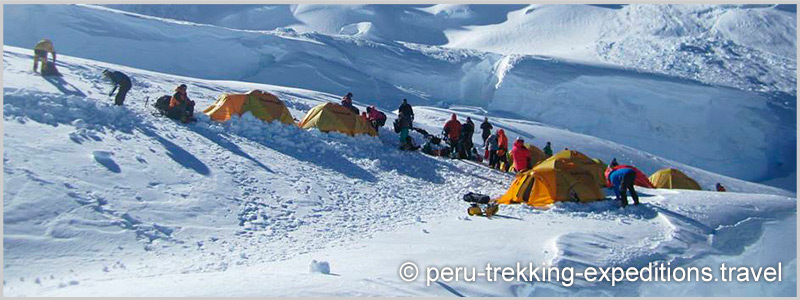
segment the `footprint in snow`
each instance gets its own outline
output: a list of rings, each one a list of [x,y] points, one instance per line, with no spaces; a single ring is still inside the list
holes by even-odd
[[[113,153],[106,151],[93,151],[93,156],[96,161],[110,171],[114,173],[120,173],[121,169],[118,164],[112,159]]]

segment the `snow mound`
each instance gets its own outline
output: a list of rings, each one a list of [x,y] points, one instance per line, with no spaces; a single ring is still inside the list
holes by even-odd
[[[322,261],[312,260],[309,267],[309,272],[312,273],[327,274],[325,275],[331,274],[330,266],[328,262],[326,261]]]

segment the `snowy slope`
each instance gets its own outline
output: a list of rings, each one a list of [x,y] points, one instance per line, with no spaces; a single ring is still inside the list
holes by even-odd
[[[608,63],[644,71],[649,71],[744,89],[774,92],[783,92],[796,95],[796,12],[768,5],[628,5],[613,7],[578,5],[532,5],[509,13],[506,22],[446,31],[450,47],[477,49],[507,54],[533,54]]]
[[[350,28],[357,24],[370,27],[370,38],[487,51],[510,55],[517,54],[543,55],[576,60],[602,62],[644,71],[650,71],[745,89],[796,94],[796,5],[466,5],[458,4],[422,5],[336,5],[302,4],[298,5],[232,6],[185,5],[108,5],[115,8],[155,16],[240,29],[272,30],[281,27],[291,28],[299,32],[317,32],[330,35],[352,35]]]
[[[795,216],[796,200],[791,192],[721,176],[615,143],[537,123],[510,118],[497,118],[497,124],[540,145],[545,138],[596,157],[616,156],[651,170],[669,165],[684,169],[706,188],[719,181],[738,193],[644,190],[643,206],[621,210],[610,200],[587,205],[560,204],[547,211],[531,210],[521,205],[501,208],[504,219],[463,218],[465,206],[458,198],[468,190],[499,196],[513,178],[478,165],[396,150],[396,135],[383,129],[380,137],[354,137],[301,130],[287,125],[266,124],[249,116],[218,125],[203,117],[194,125],[182,125],[150,115],[143,99],[167,93],[179,83],[188,83],[190,96],[202,110],[221,93],[265,89],[285,100],[296,119],[314,105],[337,98],[328,93],[260,84],[183,77],[60,55],[61,80],[45,79],[30,73],[30,50],[4,46],[4,294],[16,296],[185,295],[317,295],[450,295],[452,291],[469,295],[535,295],[567,293],[628,295],[648,293],[647,286],[630,285],[620,289],[586,285],[563,291],[556,285],[457,284],[450,287],[403,283],[395,276],[400,262],[411,259],[422,266],[434,263],[506,263],[522,259],[538,263],[640,266],[644,261],[658,259],[686,265],[698,259],[725,259],[725,255],[748,255],[747,246],[757,247],[768,222],[784,225]],[[99,73],[106,67],[131,74],[136,87],[124,107],[113,107],[105,94],[109,88]],[[471,107],[438,108],[417,106],[418,123],[433,133],[451,112],[477,117],[482,113]],[[784,261],[785,285],[795,285],[794,256],[776,253],[781,247],[758,248],[765,257]],[[307,273],[310,259],[329,261],[336,276]],[[783,287],[769,292],[795,296],[796,291]],[[779,228],[788,237],[795,225]],[[726,296],[729,285],[713,290]]]
[[[536,121],[603,138],[697,167],[745,180],[769,182],[794,191],[796,174],[796,94],[757,92],[705,84],[679,77],[663,76],[605,65],[578,63],[541,57],[507,55],[469,50],[461,50],[404,42],[384,25],[376,25],[379,20],[395,22],[390,16],[394,10],[409,11],[403,18],[426,14],[454,20],[452,27],[511,21],[519,6],[444,6],[422,7],[366,6],[355,8],[336,6],[292,6],[293,16],[322,32],[343,29],[352,35],[328,35],[316,33],[300,33],[284,28],[271,31],[246,31],[127,13],[94,6],[8,5],[6,9],[4,40],[11,46],[29,47],[44,35],[54,39],[60,53],[189,77],[257,82],[315,90],[340,95],[352,90],[358,101],[391,110],[404,97],[416,104],[451,103],[482,107],[492,114]],[[607,14],[608,7],[578,6],[574,14],[589,17],[599,10]],[[186,15],[215,18],[209,9],[196,8],[187,11]],[[561,14],[571,10],[566,6],[550,6],[532,11],[555,11]],[[753,11],[788,13],[773,8],[753,7]],[[178,8],[167,6],[165,16],[177,15]],[[311,20],[337,22],[331,25],[312,24]],[[234,8],[216,8],[222,16]],[[371,16],[368,20],[348,16],[352,14]],[[626,122],[631,116],[647,116]],[[780,68],[792,71],[792,64]],[[785,79],[795,83],[793,75]]]

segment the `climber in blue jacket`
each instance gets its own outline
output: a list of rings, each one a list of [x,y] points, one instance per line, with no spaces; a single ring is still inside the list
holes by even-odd
[[[613,189],[618,200],[620,200],[622,207],[626,207],[628,205],[627,196],[627,192],[629,191],[634,201],[634,205],[639,205],[639,200],[638,195],[634,188],[634,184],[636,176],[636,170],[629,168],[620,168],[609,173],[607,179]]]

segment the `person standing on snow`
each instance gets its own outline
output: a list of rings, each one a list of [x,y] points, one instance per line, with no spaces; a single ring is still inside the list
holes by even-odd
[[[411,127],[411,121],[412,123],[411,117],[404,114],[400,111],[397,122],[397,126],[399,129],[399,139],[401,147],[407,147],[408,140],[409,136],[409,132]]]
[[[461,126],[461,131],[459,139],[459,156],[462,158],[466,158],[470,156],[471,151],[473,147],[472,138],[475,128],[473,123],[470,117],[467,117],[466,121]]]
[[[413,109],[409,103],[408,105],[407,99],[404,98],[401,104],[398,109],[400,115],[409,118],[409,127],[413,127],[414,114]]]
[[[484,143],[484,148],[486,148],[486,142],[487,138],[491,135],[491,131],[494,127],[489,123],[488,118],[486,116],[480,127],[482,130],[482,140]]]
[[[53,43],[48,39],[41,39],[34,47],[34,57],[33,72],[43,72],[47,63],[47,59],[48,53],[51,53],[53,58],[53,64],[57,63],[56,62],[56,52],[54,49]],[[42,63],[41,71],[37,71],[39,62],[40,60]]]
[[[553,155],[552,147],[551,149],[551,143],[552,142],[548,141],[543,149],[543,151],[547,159]]]
[[[194,119],[193,115],[195,102],[189,99],[187,92],[187,86],[184,84],[180,84],[175,90],[175,92],[170,100],[168,112],[167,116],[170,118],[180,120],[184,123],[188,123]]]
[[[451,147],[451,151],[455,151],[458,143],[461,132],[461,123],[457,119],[457,114],[453,113],[450,120],[446,122],[443,128],[443,132],[448,139],[448,143]]]
[[[516,172],[520,172],[524,170],[529,169],[531,157],[530,150],[526,147],[522,138],[518,138],[513,145],[511,152],[512,159],[514,164],[514,168]]]
[[[497,133],[492,133],[486,140],[486,146],[488,150],[489,154],[489,167],[495,169],[499,168],[498,162],[499,164],[499,158],[497,154],[498,148],[499,150],[498,143],[498,137]]]
[[[613,189],[617,199],[621,202],[621,206],[625,208],[628,204],[627,197],[627,192],[629,191],[634,201],[634,205],[639,205],[639,200],[638,195],[634,188],[634,184],[636,176],[636,170],[629,168],[619,168],[609,173],[607,179],[608,183]]]
[[[131,89],[132,85],[131,81],[129,77],[123,73],[118,71],[111,71],[107,69],[103,71],[103,75],[113,83],[114,87],[108,95],[112,96],[116,90],[117,94],[115,97],[115,105],[121,106],[124,102],[127,93]]]
[[[498,162],[502,164],[504,170],[508,170],[508,165],[509,163],[507,159],[508,149],[508,140],[503,129],[499,129],[497,132],[498,148],[497,152]]]

